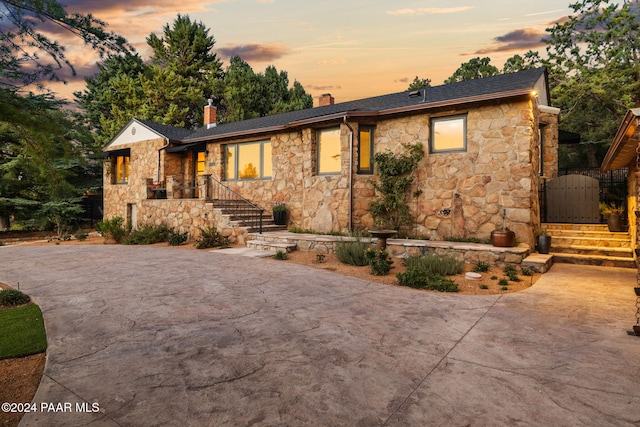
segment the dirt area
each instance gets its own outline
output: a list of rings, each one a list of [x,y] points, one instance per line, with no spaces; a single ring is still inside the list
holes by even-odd
[[[0,402],[31,402],[39,384],[44,369],[46,358],[44,353],[21,358],[0,360]],[[389,274],[385,276],[376,276],[372,275],[368,266],[360,267],[347,265],[340,262],[334,254],[325,254],[321,263],[318,259],[318,254],[314,252],[305,252],[295,251],[288,254],[288,259],[284,261],[336,272],[337,273],[391,286],[398,286],[395,274],[406,271],[400,260],[394,260],[394,264]],[[458,295],[486,295],[507,293],[520,291],[533,285],[541,275],[537,274],[528,277],[520,274],[521,282],[509,282],[507,290],[502,290],[497,280],[492,280],[491,277],[503,278],[505,276],[501,268],[493,267],[487,272],[482,274],[481,280],[466,280],[464,274],[447,277],[458,283],[459,289]],[[92,232],[83,242],[73,239],[68,241],[52,239],[42,234],[34,235],[19,244],[40,245],[78,245],[105,244],[104,238]],[[21,418],[21,414],[12,414],[0,412],[0,427],[17,426]],[[197,250],[191,243],[175,247],[170,247],[179,250]],[[14,244],[6,235],[0,234],[0,239],[6,244]],[[472,270],[473,266],[467,265],[465,273]],[[415,292],[433,292],[435,291],[415,290]],[[165,242],[154,246],[168,246]],[[479,285],[486,285],[487,289],[482,289]]]

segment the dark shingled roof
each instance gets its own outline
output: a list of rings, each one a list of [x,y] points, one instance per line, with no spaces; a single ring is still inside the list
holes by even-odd
[[[531,92],[546,72],[545,68],[538,68],[514,73],[427,88],[425,97],[424,89],[410,97],[411,90],[402,92],[301,110],[235,122],[219,124],[211,128],[202,127],[196,130],[189,130],[160,125],[147,121],[138,120],[143,124],[162,134],[174,142],[187,144],[244,135],[244,136],[283,129],[291,127],[337,119],[347,116],[378,116],[397,113],[416,111],[463,103],[525,95]],[[548,100],[542,100],[542,104],[548,104]]]

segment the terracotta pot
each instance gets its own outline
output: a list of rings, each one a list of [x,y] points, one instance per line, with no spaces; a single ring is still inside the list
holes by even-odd
[[[515,233],[507,228],[502,229],[497,229],[491,232],[491,241],[493,246],[500,247],[513,247],[515,243]]]

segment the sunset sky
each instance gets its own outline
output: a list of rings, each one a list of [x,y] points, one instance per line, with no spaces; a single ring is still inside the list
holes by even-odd
[[[269,65],[288,72],[290,83],[297,79],[315,99],[323,93],[331,93],[340,102],[406,90],[413,77],[430,78],[433,86],[440,84],[463,63],[476,56],[491,56],[493,65],[501,68],[505,59],[517,53],[522,54],[531,49],[544,52],[544,44],[539,41],[547,28],[570,13],[569,0],[426,0],[421,1],[343,0],[304,1],[300,0],[156,0],[63,0],[69,12],[90,13],[109,24],[108,29],[127,38],[146,61],[150,54],[145,38],[153,32],[160,36],[165,24],[172,24],[178,13],[202,22],[216,39],[215,50],[226,68],[230,56],[239,55],[252,66],[255,72],[262,72]],[[64,96],[84,87],[83,78],[96,72],[96,58],[89,50],[64,36],[57,39],[68,46],[68,55],[78,70],[77,78],[68,78],[68,85],[50,84],[50,88]]]

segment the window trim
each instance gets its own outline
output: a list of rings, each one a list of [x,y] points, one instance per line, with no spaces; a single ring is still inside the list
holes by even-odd
[[[258,180],[271,179],[273,174],[273,167],[269,174],[265,176],[264,164],[265,144],[272,144],[271,139],[262,139],[262,140],[242,142],[226,144],[222,145],[223,151],[223,176],[225,181],[253,181]],[[255,145],[259,143],[259,160],[258,177],[254,178],[239,178],[239,164],[240,160],[239,155],[239,147],[243,145]],[[234,177],[227,177],[227,151],[231,148],[235,157],[233,161],[234,171]]]
[[[374,172],[374,126],[361,126],[358,130],[358,144],[357,173],[364,175],[372,175]],[[362,148],[361,132],[368,132],[370,136],[369,139],[369,169],[361,169],[361,146]]]
[[[342,147],[341,134],[342,134],[340,126],[333,126],[335,127],[330,127],[318,129],[315,130],[316,153],[315,157],[316,163],[316,175],[321,176],[336,175],[340,175],[342,172]],[[321,151],[320,142],[321,144],[320,135],[323,132],[327,132],[330,131],[338,131],[339,152],[340,158],[339,167],[337,171],[333,171],[323,172],[320,171],[321,165],[320,157]]]
[[[463,114],[459,114],[447,116],[432,117],[430,121],[430,130],[429,153],[444,153],[467,152],[467,127],[468,113]],[[462,128],[463,143],[461,148],[439,149],[435,149],[435,124],[439,122],[443,122],[450,121],[459,120],[462,119],[463,130]]]
[[[112,184],[119,185],[124,185],[129,183],[130,175],[130,152],[119,152],[113,155],[112,159],[113,175],[113,179]],[[122,165],[124,168],[124,173],[120,173],[119,159],[122,158]],[[124,178],[121,181],[120,178]]]

